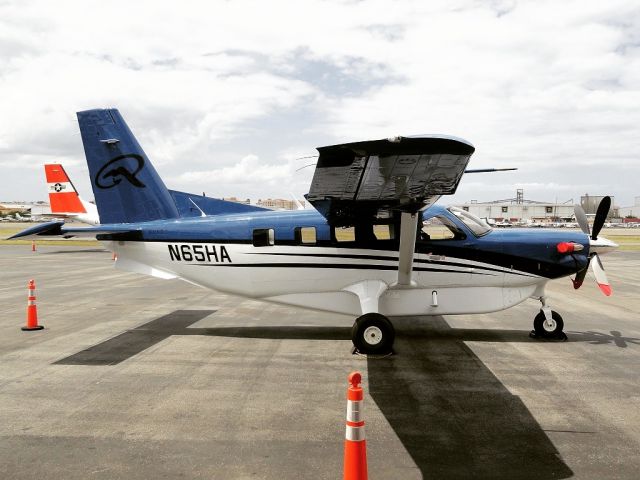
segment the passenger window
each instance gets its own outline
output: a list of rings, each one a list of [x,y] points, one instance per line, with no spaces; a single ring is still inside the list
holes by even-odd
[[[299,227],[295,229],[295,238],[297,244],[316,244],[316,227]]]
[[[395,238],[393,225],[383,224],[385,225],[373,225],[373,231],[375,236],[377,240],[391,240]]]
[[[464,239],[465,237],[464,233],[460,231],[457,226],[445,217],[439,216],[434,216],[424,221],[423,226],[420,232],[420,240],[427,241],[433,241],[455,239]]]
[[[253,245],[257,247],[270,246],[274,245],[274,229],[253,229]]]
[[[339,242],[355,242],[355,227],[351,226],[352,227],[335,227],[334,230],[335,239]]]

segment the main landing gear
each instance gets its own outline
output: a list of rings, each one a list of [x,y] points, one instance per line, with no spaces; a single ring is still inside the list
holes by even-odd
[[[541,310],[536,316],[533,323],[534,329],[530,333],[531,338],[552,339],[564,341],[568,339],[566,335],[563,331],[564,323],[561,315],[547,306],[545,297],[541,295],[540,299],[542,306]]]
[[[391,353],[393,344],[395,337],[395,331],[389,319],[383,315],[378,313],[367,313],[357,318],[352,328],[352,341],[358,352],[363,354],[382,355]]]

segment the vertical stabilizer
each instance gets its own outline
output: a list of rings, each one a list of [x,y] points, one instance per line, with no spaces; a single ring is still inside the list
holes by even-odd
[[[66,173],[62,165],[58,164],[45,164],[45,172],[51,209],[51,213],[86,213],[86,209],[83,204],[76,189]]]
[[[176,218],[179,214],[169,192],[117,109],[96,109],[77,113],[83,143],[96,203],[102,224],[113,223],[127,223]]]

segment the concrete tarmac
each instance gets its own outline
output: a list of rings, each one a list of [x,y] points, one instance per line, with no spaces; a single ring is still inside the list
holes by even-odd
[[[92,248],[55,247],[1,246],[0,255],[0,479],[117,479],[176,478],[238,479],[341,478],[344,434],[346,374],[360,369],[363,379],[370,479],[471,478],[637,478],[640,467],[640,321],[640,252],[616,252],[602,258],[615,292],[610,299],[600,294],[590,273],[582,289],[574,291],[568,278],[549,283],[551,306],[563,315],[569,342],[536,341],[527,336],[540,304],[531,300],[512,309],[494,314],[451,317],[407,317],[393,319],[397,331],[396,356],[372,359],[351,355],[350,317],[261,303],[209,291],[176,280],[166,281],[114,270],[110,252]],[[45,330],[23,333],[28,279],[36,279],[39,318]]]

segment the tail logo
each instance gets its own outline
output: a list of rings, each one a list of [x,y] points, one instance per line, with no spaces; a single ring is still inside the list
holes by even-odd
[[[103,189],[108,189],[120,184],[123,178],[136,188],[145,188],[147,186],[135,177],[141,171],[144,166],[144,160],[142,156],[135,154],[119,155],[108,162],[99,170],[94,179],[94,182],[97,187]]]

